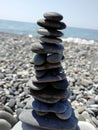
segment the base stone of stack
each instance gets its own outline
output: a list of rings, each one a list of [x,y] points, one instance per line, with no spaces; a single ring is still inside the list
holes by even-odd
[[[11,130],[45,130],[45,129],[33,127],[24,123],[23,124],[20,120]],[[78,126],[76,129],[70,129],[73,130],[95,130],[97,129],[93,127],[95,126],[93,126],[89,123],[87,122],[79,121]]]

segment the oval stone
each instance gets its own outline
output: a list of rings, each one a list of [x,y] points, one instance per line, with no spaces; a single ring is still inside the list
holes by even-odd
[[[31,50],[36,53],[42,53],[40,54],[49,53],[59,53],[63,52],[64,48],[63,45],[58,43],[59,44],[50,44],[46,43],[48,44],[42,43],[38,43],[40,42],[36,43],[33,43],[32,48]]]
[[[39,78],[44,76],[47,72],[46,70],[35,70],[35,73],[38,78],[39,76]]]
[[[45,14],[44,12],[44,16],[47,20],[58,21],[59,21],[63,19],[63,16],[60,14],[56,12],[46,12]]]
[[[11,128],[11,124],[7,121],[3,119],[0,119],[0,130],[10,130]]]
[[[39,66],[37,65],[34,66],[35,70],[47,70],[55,68],[61,67],[61,63],[60,62],[58,63],[47,63],[47,62],[44,64]]]
[[[51,85],[57,89],[64,89],[65,90],[67,88],[69,84],[66,78],[65,79],[60,81],[54,82],[51,83]]]
[[[52,63],[57,63],[61,61],[63,56],[63,55],[58,53],[54,53],[52,54],[47,56],[47,62]]]
[[[9,113],[4,111],[0,111],[0,119],[3,119],[7,121],[13,126],[17,123],[17,119],[14,117],[12,117],[14,116]]]
[[[44,36],[40,37],[40,39],[41,41],[46,43],[57,44],[62,42],[62,40],[58,38],[56,38],[45,36]]]
[[[42,35],[46,36],[55,37],[59,37],[63,36],[63,33],[60,31],[59,31],[52,29],[48,29],[40,28],[37,32]]]
[[[35,54],[33,57],[33,61],[34,65],[41,65],[45,63],[45,61],[46,55],[42,54]]]
[[[65,112],[66,110],[67,112],[67,108],[68,110],[71,106],[70,102],[66,100],[67,101],[60,101],[54,104],[50,105],[46,103],[41,102],[37,100],[33,100],[29,101],[31,102],[31,110],[32,108],[36,111],[45,112],[49,113],[50,112],[57,113],[61,113],[61,114]],[[72,111],[72,110],[71,109],[71,111]]]
[[[38,91],[31,89],[30,90],[30,94],[33,96],[44,98],[57,98],[61,99],[66,98],[68,93],[69,93],[69,90],[68,89],[64,90],[59,90],[52,88],[45,88],[43,89]]]
[[[46,87],[43,83],[41,84],[36,83],[32,82],[31,78],[28,83],[28,85],[31,89],[36,90],[40,90]]]
[[[42,27],[49,29],[56,29],[61,30],[66,28],[66,24],[63,22],[55,22],[48,20],[41,19],[37,21],[37,24]]]
[[[56,75],[47,74],[44,76],[40,78],[39,78],[35,76],[32,77],[32,81],[34,82],[41,83],[53,82],[58,81],[65,79],[66,75],[65,77],[65,73],[61,72]]]

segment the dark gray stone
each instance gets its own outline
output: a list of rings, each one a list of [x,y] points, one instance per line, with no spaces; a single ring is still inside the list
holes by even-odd
[[[36,77],[40,77],[39,78],[44,76],[47,72],[46,70],[35,70],[35,73]]]
[[[48,86],[45,85],[47,84],[45,83],[40,83],[42,84],[38,83],[32,82],[32,80],[29,80],[28,85],[31,89],[36,90],[40,90]]]
[[[54,53],[52,54],[47,56],[47,62],[52,63],[57,63],[61,61],[63,56],[63,55],[58,53]]]
[[[49,29],[57,29],[61,30],[66,28],[66,24],[62,22],[58,22],[47,20],[41,19],[37,21],[37,24],[42,27]]]
[[[63,33],[59,31],[51,29],[47,29],[41,28],[39,30],[38,28],[38,33],[45,36],[55,37],[59,37],[63,36]]]
[[[48,43],[51,44],[57,44],[62,42],[63,41],[59,38],[50,37],[46,36],[42,36],[41,38],[40,36],[40,40],[46,44]]]
[[[46,12],[45,14],[44,12],[44,16],[47,20],[58,21],[59,21],[63,19],[63,16],[60,14],[56,12]]]
[[[47,63],[47,62],[44,64],[39,66],[37,65],[34,66],[35,70],[47,70],[55,68],[61,67],[61,63],[60,62],[56,63]]]
[[[53,98],[62,99],[67,97],[69,93],[69,89],[63,90],[59,90],[52,88],[45,88],[43,89],[38,91],[37,89],[37,91],[35,90],[30,89],[30,92],[32,96],[43,98]]]
[[[34,109],[36,111],[45,112],[49,113],[48,112],[58,113],[62,113],[61,114],[70,110],[67,110],[71,108],[71,106],[70,102],[66,100],[67,101],[60,101],[54,104],[49,104],[41,102],[35,99],[34,101],[34,99],[30,99],[27,103],[26,108],[29,109]]]
[[[20,115],[19,117],[21,121],[27,124],[37,127],[47,129],[53,130],[64,129],[64,130],[75,129],[75,128],[77,124],[77,120],[74,114],[73,112],[71,118],[67,119],[69,120],[62,120],[56,117],[55,114],[51,113],[53,114],[48,114],[44,116],[38,116],[34,111],[30,110],[24,110]]]
[[[60,81],[54,82],[49,83],[55,88],[57,89],[61,89],[66,90],[66,88],[67,88],[69,84],[66,78],[65,79]]]
[[[33,57],[32,63],[33,61],[34,65],[41,65],[45,63],[45,61],[46,55],[44,54],[35,54]]]
[[[50,74],[46,74],[46,75],[40,78],[39,78],[35,76],[32,77],[32,81],[34,82],[41,83],[53,82],[62,80],[66,78],[65,73],[61,72],[59,74],[58,72],[56,76],[56,74],[54,75]]]
[[[51,104],[56,103],[62,99],[56,98],[42,98],[37,96],[33,96],[34,98],[42,102]],[[69,95],[67,95],[66,99],[67,99]]]
[[[42,53],[40,54],[49,53],[61,53],[64,49],[63,45],[59,43],[57,44],[47,44],[49,43],[45,44],[47,43],[42,43],[36,42],[38,43],[33,43],[32,45],[32,49],[31,50],[36,53]]]

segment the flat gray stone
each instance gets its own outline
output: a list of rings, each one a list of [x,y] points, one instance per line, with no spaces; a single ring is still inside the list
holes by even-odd
[[[35,73],[36,77],[40,77],[38,78],[45,76],[47,72],[47,70],[35,70]]]
[[[58,53],[54,53],[48,56],[47,57],[47,62],[52,63],[57,63],[61,61],[63,56],[62,54]]]
[[[68,105],[66,109],[67,109],[65,112],[61,113],[56,113],[56,116],[62,120],[67,120],[71,117],[72,113],[72,109],[70,104],[69,107]]]
[[[58,21],[59,21],[63,19],[63,16],[60,14],[56,12],[46,12],[45,14],[44,12],[44,16],[47,20]]]
[[[65,79],[60,81],[54,82],[49,83],[55,88],[57,89],[61,89],[65,90],[68,86],[69,84],[66,78]]]
[[[31,50],[36,53],[42,53],[40,54],[49,53],[59,53],[63,52],[64,48],[62,44],[58,43],[59,44],[50,44],[46,43],[48,44],[44,43],[42,43],[36,42],[38,43],[33,43],[32,45],[32,49]]]
[[[39,78],[35,76],[32,77],[32,81],[34,82],[41,83],[54,82],[62,80],[66,78],[65,73],[63,72],[59,72],[61,73],[55,74],[53,75],[49,73],[50,74],[47,74],[44,76],[40,78]]]
[[[49,29],[56,29],[61,30],[66,28],[66,24],[63,22],[57,22],[43,19],[41,19],[37,21],[37,24],[42,27]]]
[[[46,113],[50,112],[57,113],[61,113],[61,114],[65,112],[66,110],[66,113],[68,109],[72,107],[71,106],[70,102],[66,100],[67,101],[60,101],[54,104],[49,104],[41,102],[35,99],[34,101],[34,98],[33,98],[31,99],[27,102],[27,103],[25,108],[28,109],[32,109],[36,111],[44,112],[48,112]]]
[[[44,116],[38,116],[34,111],[30,110],[24,110],[20,115],[19,117],[21,121],[27,124],[37,127],[41,128],[55,130],[53,129],[57,130],[59,129],[70,130],[76,127],[77,123],[77,120],[73,112],[71,117],[72,118],[70,118],[67,120],[62,120],[58,118],[52,113],[53,114],[48,114]]]
[[[7,121],[3,119],[0,119],[0,130],[10,130],[11,128],[11,124]]]
[[[44,54],[34,54],[32,61],[34,64],[35,65],[41,65],[45,63],[45,61],[46,55]]]
[[[40,28],[40,30],[39,28],[37,32],[42,35],[46,36],[55,37],[59,37],[63,36],[63,33],[60,31],[59,31],[52,29],[48,29]]]
[[[44,98],[36,96],[33,96],[34,98],[44,103],[48,103],[51,104],[56,103],[62,99],[56,98]],[[67,99],[67,98],[66,97],[66,99]]]
[[[14,117],[12,117],[14,116],[9,113],[5,111],[0,111],[0,119],[3,119],[9,122],[9,125],[10,123],[13,127],[17,122],[17,119]]]
[[[36,70],[47,70],[56,68],[61,67],[61,63],[60,62],[58,63],[48,63],[46,62],[45,64],[41,65],[37,66],[39,65],[35,65],[34,68]]]
[[[38,83],[32,82],[31,78],[28,82],[28,85],[31,89],[36,90],[41,90],[46,87],[47,87],[47,83]]]
[[[61,99],[66,98],[69,93],[70,93],[69,89],[63,90],[59,90],[52,88],[45,88],[41,90],[36,90],[38,91],[30,89],[30,94],[35,97],[46,98],[54,98]]]
[[[40,36],[40,40],[43,42],[51,44],[57,44],[62,42],[63,41],[59,38],[50,37],[46,36],[42,36],[41,38]]]

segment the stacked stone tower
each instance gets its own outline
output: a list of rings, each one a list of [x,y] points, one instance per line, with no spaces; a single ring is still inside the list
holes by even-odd
[[[28,103],[25,109],[20,115],[20,119],[22,122],[32,126],[32,130],[33,130],[33,127],[45,129],[50,130],[78,130],[77,124],[77,120],[74,114],[73,110],[69,101],[68,100],[70,93],[70,91],[68,87],[68,82],[62,66],[61,63],[62,59],[64,58],[63,53],[64,48],[61,42],[63,41],[59,38],[64,34],[59,30],[65,29],[66,27],[65,23],[64,23],[60,21],[64,18],[63,17],[62,15],[55,12],[44,13],[44,19],[38,20],[37,24],[42,27],[38,30],[38,32],[41,36],[40,38],[40,42],[34,43],[32,47],[32,51],[34,52],[33,60],[35,72],[35,75],[30,80],[28,84],[30,88],[30,92],[33,97],[32,98]]]

